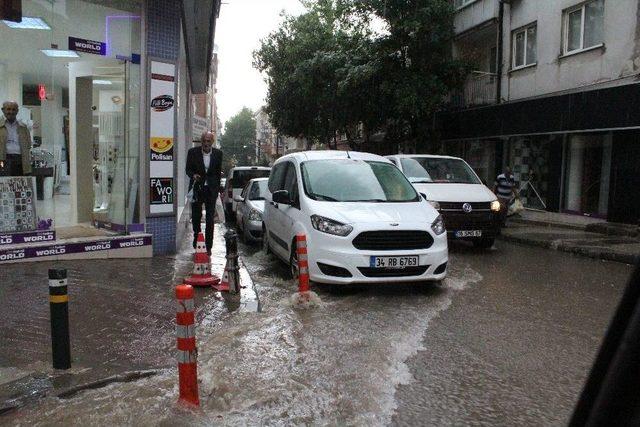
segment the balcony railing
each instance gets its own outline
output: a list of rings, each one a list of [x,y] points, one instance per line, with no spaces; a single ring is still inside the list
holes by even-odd
[[[449,96],[448,103],[450,108],[456,109],[495,104],[496,100],[496,90],[498,82],[497,75],[494,73],[478,71],[474,71],[468,78],[463,88],[453,92]]]

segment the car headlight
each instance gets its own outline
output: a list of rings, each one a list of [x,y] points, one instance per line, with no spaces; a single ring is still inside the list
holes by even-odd
[[[499,212],[501,208],[501,205],[499,201],[497,200],[491,202],[491,211],[495,212]]]
[[[251,221],[262,221],[262,217],[261,213],[257,210],[255,209],[251,209],[249,213],[248,218]]]
[[[438,201],[429,201],[431,200],[427,201],[437,210],[440,210],[440,205]]]
[[[441,215],[439,215],[432,224],[431,227],[433,231],[436,235],[440,235],[444,233],[446,231],[443,219]]]
[[[312,226],[317,230],[326,233],[334,235],[343,236],[347,236],[353,229],[353,227],[349,225],[343,224],[334,220],[317,215],[312,215],[311,220]]]

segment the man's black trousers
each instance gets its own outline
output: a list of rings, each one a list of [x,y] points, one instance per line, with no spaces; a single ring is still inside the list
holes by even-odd
[[[205,223],[206,221],[205,237],[206,247],[208,251],[211,251],[213,239],[214,219],[217,194],[212,194],[209,191],[205,191],[203,196],[204,202],[192,202],[192,222],[194,234],[194,240],[201,231],[202,210],[203,204],[206,210]]]

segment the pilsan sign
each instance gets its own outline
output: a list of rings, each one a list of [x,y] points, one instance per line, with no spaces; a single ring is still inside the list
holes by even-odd
[[[86,39],[82,39],[73,37],[69,37],[68,42],[68,49],[74,51],[89,53],[103,56],[106,55],[106,43]]]
[[[174,64],[156,61],[150,61],[151,75],[149,98],[149,115],[150,119],[149,140],[149,214],[154,215],[171,215],[175,214],[174,193],[174,169],[175,107],[175,81],[176,69]]]

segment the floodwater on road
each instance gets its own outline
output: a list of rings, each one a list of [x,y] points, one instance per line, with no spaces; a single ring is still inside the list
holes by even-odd
[[[480,281],[482,277],[463,262],[452,262],[448,278],[442,284],[421,284],[363,287],[332,293],[322,288],[317,289],[321,299],[320,306],[304,310],[293,308],[288,301],[296,288],[295,282],[286,279],[286,269],[276,260],[260,251],[252,251],[244,260],[260,293],[263,311],[259,313],[218,313],[214,316],[204,314],[197,330],[201,408],[190,410],[177,405],[177,369],[165,368],[158,375],[128,383],[116,383],[100,389],[85,391],[69,399],[47,398],[39,404],[23,408],[11,417],[11,423],[27,425],[72,424],[125,424],[148,425],[183,423],[197,425],[220,423],[231,425],[260,424],[303,424],[308,423],[376,425],[389,424],[395,408],[394,394],[397,385],[412,379],[405,361],[421,349],[423,337],[430,322],[450,305],[455,294]]]
[[[177,367],[164,364],[154,376],[126,383],[115,383],[99,389],[84,391],[66,399],[49,396],[0,418],[15,425],[296,425],[419,425],[558,424],[570,411],[622,289],[629,266],[600,263],[575,256],[500,242],[496,249],[485,252],[464,247],[451,249],[448,277],[441,283],[350,287],[339,290],[315,286],[321,301],[319,306],[306,309],[291,307],[290,298],[296,287],[283,263],[259,250],[241,245],[245,264],[259,292],[262,312],[226,311],[213,291],[197,290],[198,324],[196,328],[201,407],[194,409],[178,405]],[[188,271],[189,255],[181,254],[175,258],[176,269]],[[157,347],[173,347],[173,335],[160,338],[169,342]],[[171,359],[172,354],[160,354],[157,360]]]

